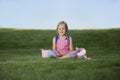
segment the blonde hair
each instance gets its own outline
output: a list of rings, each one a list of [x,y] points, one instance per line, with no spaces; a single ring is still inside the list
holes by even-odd
[[[57,30],[58,32],[58,28],[59,26],[64,24],[65,25],[66,33],[68,30],[68,26],[66,22],[64,21],[60,21],[57,26],[56,32]]]

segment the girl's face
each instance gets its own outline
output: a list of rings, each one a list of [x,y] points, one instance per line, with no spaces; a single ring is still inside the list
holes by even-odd
[[[62,36],[66,34],[66,28],[64,24],[60,24],[62,25],[59,25],[57,30],[59,35]]]

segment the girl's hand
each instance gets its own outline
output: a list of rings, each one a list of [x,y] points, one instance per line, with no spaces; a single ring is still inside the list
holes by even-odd
[[[61,51],[60,53],[61,55],[65,55],[68,54],[64,51]]]

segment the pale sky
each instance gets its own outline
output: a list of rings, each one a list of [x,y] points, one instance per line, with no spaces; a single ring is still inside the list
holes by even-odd
[[[0,0],[0,27],[17,28],[37,29],[56,29],[56,25],[57,25],[59,21],[66,21],[69,27],[69,29],[84,29],[109,28],[120,28],[120,0]]]

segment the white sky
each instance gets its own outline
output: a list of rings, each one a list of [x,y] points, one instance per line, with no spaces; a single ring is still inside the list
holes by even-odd
[[[70,29],[84,29],[108,28],[120,28],[120,0],[0,0],[0,25],[1,27],[16,28],[21,28],[46,29],[55,29],[58,22],[62,20],[66,21]]]

